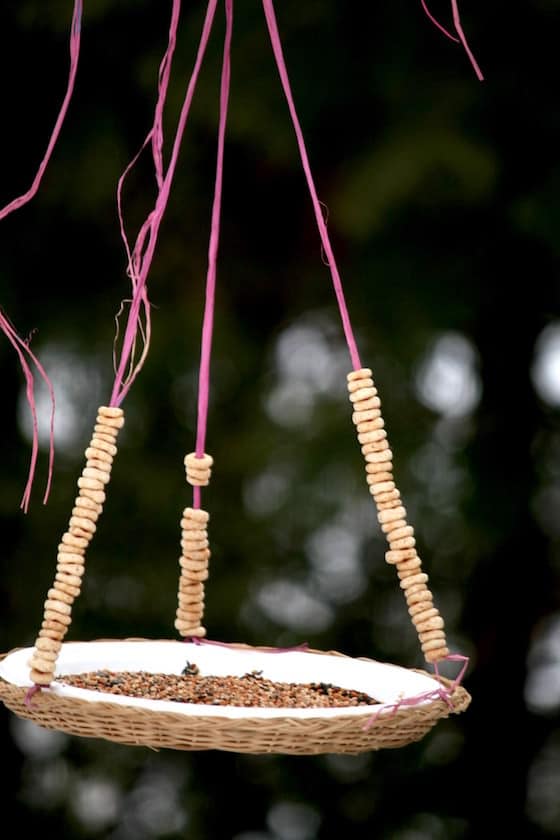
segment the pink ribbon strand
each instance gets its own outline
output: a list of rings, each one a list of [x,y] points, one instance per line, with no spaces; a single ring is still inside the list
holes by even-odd
[[[157,188],[161,191],[164,179],[163,150],[164,141],[163,128],[163,114],[166,101],[173,57],[175,49],[181,7],[180,0],[173,0],[167,48],[160,65],[158,76],[158,95],[155,108],[153,125],[138,152],[127,166],[119,179],[117,189],[117,209],[120,231],[127,257],[127,273],[131,280],[133,292],[136,290],[142,265],[144,244],[149,233],[153,214],[148,215],[138,234],[132,253],[125,228],[122,204],[122,195],[125,180],[136,164],[145,147],[151,142]],[[147,357],[151,336],[151,311],[146,288],[141,291],[141,304],[144,315],[143,323],[140,311],[135,325],[128,363],[129,373],[123,380],[127,383],[134,372],[139,373]],[[116,348],[118,342],[119,318],[124,306],[129,301],[124,301],[116,317],[116,332],[114,344],[113,361],[116,376],[117,375]],[[143,349],[139,359],[135,358],[137,332],[142,334]]]
[[[217,261],[219,245],[224,163],[224,150],[228,111],[231,70],[231,47],[233,27],[233,0],[225,0],[226,22],[220,90],[220,102],[216,170],[211,222],[211,230],[208,251],[208,265],[206,283],[205,306],[201,342],[201,352],[198,387],[198,408],[196,450],[197,457],[202,457],[205,450],[208,414],[211,357],[215,304]],[[201,508],[201,488],[196,485],[193,489],[193,508]]]
[[[26,396],[30,409],[32,420],[32,450],[27,481],[20,507],[26,514],[28,510],[38,456],[38,422],[34,392],[35,384],[32,368],[27,359],[35,366],[44,381],[49,393],[51,404],[49,440],[49,457],[47,483],[43,503],[47,502],[51,487],[54,464],[54,428],[55,398],[53,386],[42,365],[29,346],[29,340],[22,340],[8,319],[0,310],[0,327],[12,345],[18,357],[26,383]]]
[[[484,77],[480,68],[471,50],[463,30],[457,0],[451,0],[453,18],[455,29],[479,81],[484,81]]]
[[[313,206],[317,225],[330,272],[353,368],[357,370],[361,368],[361,363],[343,289],[342,282],[335,258],[312,174],[301,125],[297,113],[285,61],[274,8],[273,0],[263,0],[263,7],[274,54],[278,70],[294,128],[301,160]]]
[[[29,688],[25,695],[24,700],[24,705],[29,709],[31,709],[33,704],[33,699],[36,694],[41,692],[44,687],[35,683],[34,685]]]
[[[67,113],[74,89],[77,72],[80,49],[82,8],[82,0],[75,0],[71,25],[70,42],[70,68],[66,92],[44,155],[30,188],[23,194],[13,200],[0,210],[0,221],[4,218],[27,203],[36,195],[58,139]]]
[[[55,403],[53,386],[45,370],[29,346],[29,340],[22,340],[6,316],[0,312],[0,328],[12,345],[18,357],[26,383],[26,396],[32,419],[32,450],[28,477],[21,504],[24,513],[28,511],[38,456],[38,423],[35,396],[35,383],[32,369],[27,359],[35,366],[45,383],[49,393],[51,405],[49,440],[49,457],[47,482],[43,503],[47,502],[51,487],[54,465],[54,425]],[[70,34],[70,66],[66,91],[43,157],[29,189],[0,209],[0,221],[32,200],[38,191],[59,137],[73,95],[79,60],[81,38],[82,0],[74,0]]]
[[[382,714],[393,716],[402,708],[414,707],[429,702],[441,700],[451,709],[453,709],[452,697],[457,687],[461,685],[469,663],[469,658],[461,654],[451,654],[445,657],[443,661],[459,662],[463,663],[459,673],[455,680],[448,687],[441,683],[439,687],[414,696],[400,699],[393,703],[384,703],[366,722],[363,728],[365,732],[374,725]],[[438,663],[434,663],[434,670],[436,678],[440,680]]]
[[[167,206],[180,149],[200,71],[214,20],[218,0],[209,0],[194,67],[188,85],[172,147],[169,165],[162,180],[163,168],[159,171],[159,154],[163,141],[161,120],[167,92],[166,78],[177,26],[180,0],[173,0],[172,19],[168,51],[169,58],[160,72],[158,100],[154,120],[154,132],[148,139],[154,138],[153,151],[156,169],[156,180],[161,183],[153,210],[149,214],[137,237],[135,247],[129,260],[128,270],[132,281],[133,293],[110,402],[111,407],[121,404],[141,369],[148,353],[146,345],[139,361],[134,363],[134,350],[141,327],[141,306],[148,313],[147,281],[154,255],[161,223]],[[125,176],[135,161],[125,171]],[[146,321],[149,329],[149,313]]]
[[[433,15],[428,8],[426,0],[420,0],[423,10],[431,22],[447,37],[451,40],[457,43],[461,43],[466,53],[479,81],[484,81],[484,77],[480,68],[465,36],[461,21],[458,5],[458,0],[451,0],[452,13],[454,26],[458,37],[453,36]]]
[[[188,636],[184,638],[184,642],[193,644],[197,646],[202,646],[206,645],[223,647],[228,648],[239,648],[239,643],[230,643],[194,636]],[[267,653],[271,653],[308,652],[309,648],[308,642],[303,642],[298,645],[289,647],[266,647],[265,649]]]

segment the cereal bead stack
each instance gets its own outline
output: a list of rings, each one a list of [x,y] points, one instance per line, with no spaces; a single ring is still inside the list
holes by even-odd
[[[207,524],[210,516],[206,511],[187,507],[183,512],[183,517],[181,521],[182,535],[181,543],[182,555],[179,560],[181,568],[178,597],[178,606],[175,623],[175,627],[183,637],[190,636],[200,638],[206,636],[206,630],[202,625],[202,620],[204,608],[204,582],[208,577],[208,562],[210,554],[207,532]]]
[[[213,462],[213,458],[209,455],[205,454],[198,458],[195,452],[186,455],[184,460],[186,472],[187,482],[193,486],[208,486],[211,475],[211,469]]]
[[[200,639],[206,635],[206,630],[202,624],[204,608],[204,582],[208,577],[208,563],[210,556],[207,528],[209,514],[204,510],[187,507],[183,512],[183,517],[181,521],[182,535],[181,543],[182,555],[179,560],[181,570],[175,627],[183,637],[192,636]],[[214,458],[205,453],[200,457],[193,452],[186,455],[184,460],[187,482],[194,487],[208,486]]]
[[[40,632],[36,640],[34,653],[29,663],[31,670],[31,680],[38,685],[49,685],[53,679],[56,662],[64,637],[71,622],[72,603],[79,594],[85,566],[85,552],[96,530],[96,523],[105,500],[105,485],[109,482],[113,459],[117,451],[116,444],[117,434],[124,424],[123,410],[115,407],[99,407],[94,433],[86,452],[86,465],[78,481],[79,492],[75,500],[68,528],[58,547],[57,568],[53,587],[49,590],[44,606],[44,616]]]
[[[381,412],[381,403],[374,385],[370,368],[350,372],[347,378],[350,399],[353,404],[353,419],[366,463],[367,481],[378,511],[378,520],[390,546],[385,557],[388,563],[395,565],[407,602],[409,613],[418,633],[423,653],[428,662],[437,662],[448,655],[443,620],[433,602],[433,596],[427,585],[428,576],[422,572],[421,563],[415,547],[414,530],[407,522],[407,515],[394,481],[392,463],[393,456],[389,446]]]

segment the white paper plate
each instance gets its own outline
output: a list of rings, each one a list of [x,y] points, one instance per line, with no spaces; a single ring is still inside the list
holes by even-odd
[[[196,664],[202,676],[240,676],[254,670],[262,671],[265,678],[285,682],[326,682],[348,689],[366,692],[380,701],[378,705],[340,708],[275,708],[216,706],[134,698],[81,689],[54,682],[48,691],[66,697],[73,697],[87,701],[119,704],[158,711],[170,711],[188,716],[197,715],[236,718],[265,718],[286,717],[310,718],[358,715],[379,710],[385,705],[440,688],[436,679],[394,665],[339,656],[300,651],[274,652],[225,646],[187,644],[176,641],[110,641],[106,642],[72,642],[63,644],[57,664],[57,676],[100,670],[180,674],[188,661]],[[9,654],[0,664],[0,677],[15,686],[31,686],[28,662],[34,649],[28,647]]]

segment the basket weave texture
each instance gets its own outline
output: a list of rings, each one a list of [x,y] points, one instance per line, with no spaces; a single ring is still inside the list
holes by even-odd
[[[250,708],[242,719],[208,716],[203,714],[191,716],[165,711],[160,712],[102,701],[94,702],[56,695],[48,691],[42,691],[34,695],[30,706],[24,703],[27,688],[14,685],[0,679],[0,698],[8,708],[21,717],[29,719],[41,726],[85,737],[102,738],[124,744],[184,750],[204,750],[213,749],[254,754],[277,753],[298,755],[328,753],[344,753],[353,754],[385,748],[396,748],[420,740],[441,719],[466,710],[471,698],[463,687],[456,687],[449,698],[451,708],[442,698],[415,706],[403,707],[381,713],[369,728],[363,728],[371,718],[371,711],[358,715],[341,714],[327,718],[296,718],[292,717],[264,718],[250,717]],[[442,683],[449,688],[450,683],[442,679]]]

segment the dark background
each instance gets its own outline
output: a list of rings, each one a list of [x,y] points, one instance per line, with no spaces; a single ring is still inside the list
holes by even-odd
[[[551,837],[560,834],[560,500],[559,139],[557,58],[560,6],[551,0],[520,4],[462,2],[464,27],[488,80],[479,85],[461,49],[442,37],[413,2],[359,4],[333,0],[284,0],[277,9],[294,91],[365,364],[372,366],[383,400],[399,481],[453,648],[472,656],[466,684],[474,699],[468,713],[441,723],[419,744],[391,753],[306,758],[159,752],[42,732],[1,710],[3,763],[2,815],[23,837],[33,830],[56,837],[317,840],[342,837],[432,840],[494,836]],[[217,462],[205,503],[211,512],[212,572],[207,591],[207,624],[211,638],[286,645],[302,642],[421,668],[421,656],[371,508],[345,394],[346,350],[258,0],[237,2],[208,445]],[[5,339],[0,345],[3,402],[0,475],[2,651],[33,642],[97,405],[109,400],[115,312],[129,293],[115,210],[115,182],[150,127],[159,59],[165,48],[170,4],[148,0],[90,0],[85,4],[82,54],[76,93],[39,197],[0,225],[0,304],[24,336],[35,330],[33,345],[55,382],[59,404],[55,482],[49,506],[40,505],[46,458],[44,447],[30,514],[18,513],[29,457],[28,422],[18,361]],[[76,606],[70,638],[173,637],[179,512],[189,501],[181,459],[194,445],[196,378],[213,178],[222,21],[221,12],[202,74],[150,280],[154,334],[150,356],[125,405],[127,421],[103,519],[91,549],[84,593]],[[26,190],[43,152],[66,84],[70,1],[2,2],[0,30],[3,129],[0,138],[0,204]],[[201,28],[202,3],[185,3],[167,113],[167,137],[171,136]],[[154,181],[146,161],[130,180],[125,199],[129,230],[134,231],[154,201]],[[432,11],[450,25],[448,2],[433,0]]]

